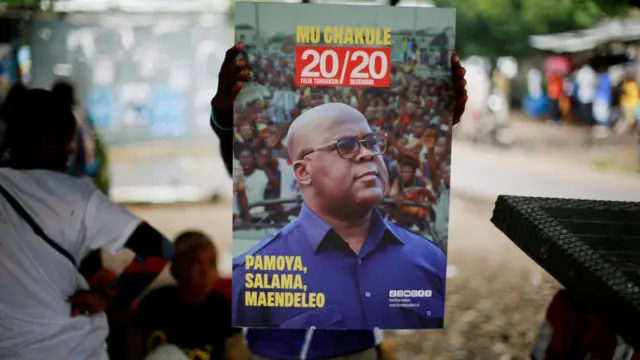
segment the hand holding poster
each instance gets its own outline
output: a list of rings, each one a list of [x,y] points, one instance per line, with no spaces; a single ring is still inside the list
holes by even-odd
[[[443,326],[448,228],[451,125],[454,98],[450,64],[455,16],[453,9],[238,3],[236,9],[236,40],[244,42],[254,81],[243,88],[235,110],[236,139],[233,150],[239,166],[234,194],[234,218],[233,323],[234,327],[306,329],[410,329],[439,328]]]

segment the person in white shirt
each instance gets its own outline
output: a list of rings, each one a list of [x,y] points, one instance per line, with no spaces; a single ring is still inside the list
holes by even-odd
[[[528,72],[527,77],[527,82],[528,92],[530,97],[535,100],[539,99],[543,95],[542,84],[542,74],[539,70],[535,68],[531,68]]]
[[[73,152],[76,121],[70,108],[47,90],[36,89],[27,91],[18,98],[5,118],[7,122],[6,143],[8,155],[0,173],[0,359],[25,360],[58,359],[89,360],[107,360],[108,356],[105,341],[109,330],[104,310],[115,311],[127,309],[159,274],[173,254],[173,247],[165,237],[121,206],[110,201],[90,180],[75,178],[66,173],[69,157]],[[91,293],[86,280],[78,271],[78,266],[86,255],[96,249],[118,251],[125,246],[138,256],[119,277],[107,294]]]
[[[575,73],[575,85],[577,86],[578,110],[582,121],[589,125],[594,125],[593,110],[592,110],[594,98],[595,98],[598,82],[597,74],[593,68],[588,65],[584,65]]]
[[[299,195],[297,180],[294,173],[293,167],[287,159],[274,156],[273,148],[265,147],[259,151],[256,155],[257,162],[260,170],[264,171],[269,181],[268,185],[265,192],[265,199],[296,199]],[[286,211],[296,207],[296,203],[285,203],[280,206],[272,207],[267,210],[272,210],[272,216],[276,218],[286,217]]]
[[[252,204],[264,200],[264,194],[266,189],[269,184],[269,179],[263,170],[256,168],[254,160],[254,154],[247,150],[243,150],[238,154],[238,159],[243,170],[246,199],[248,204]]]
[[[467,110],[463,116],[467,117],[471,120],[476,120],[486,114],[488,109],[488,101],[491,90],[491,82],[487,72],[482,64],[479,63],[477,59],[473,59],[473,61],[469,61],[469,63],[464,65],[466,71],[465,78],[467,82],[468,99],[467,106]],[[464,122],[473,124],[475,121],[462,121]]]

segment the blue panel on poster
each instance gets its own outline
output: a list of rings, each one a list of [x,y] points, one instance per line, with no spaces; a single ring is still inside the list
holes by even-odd
[[[150,122],[150,135],[153,137],[178,137],[187,134],[187,96],[186,92],[173,89],[167,86],[156,86],[151,89],[150,96],[151,119]]]
[[[100,131],[108,131],[112,124],[112,120],[114,113],[113,108],[114,104],[113,103],[114,97],[112,89],[104,87],[97,87],[90,90],[88,96],[88,111],[94,123],[94,127]]]

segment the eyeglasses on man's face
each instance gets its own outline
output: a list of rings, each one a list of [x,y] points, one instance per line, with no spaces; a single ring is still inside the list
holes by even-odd
[[[336,151],[340,157],[350,160],[355,158],[361,152],[361,145],[374,155],[380,155],[384,153],[387,147],[387,138],[386,134],[380,133],[372,133],[361,139],[354,136],[341,138],[302,152],[299,157],[300,160],[312,153],[331,148]]]

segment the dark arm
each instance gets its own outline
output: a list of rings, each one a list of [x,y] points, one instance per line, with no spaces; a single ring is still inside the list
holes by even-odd
[[[217,109],[213,106],[210,120],[210,124],[213,130],[219,138],[220,146],[220,151],[226,166],[228,173],[232,174],[233,146],[233,108],[225,109]]]
[[[265,173],[267,177],[268,181],[268,185],[274,188],[279,188],[280,186],[280,179],[278,179],[277,175],[268,167],[263,167],[265,168],[261,168]]]
[[[439,170],[438,163],[433,147],[428,149],[426,156],[432,185],[434,190],[440,189],[441,175]]]
[[[125,247],[134,252],[137,255],[123,272],[111,285],[111,293],[110,291],[111,305],[115,308],[121,309],[128,308],[146,290],[162,271],[173,256],[174,249],[172,243],[164,236],[151,226],[143,222],[136,229],[125,243]]]

